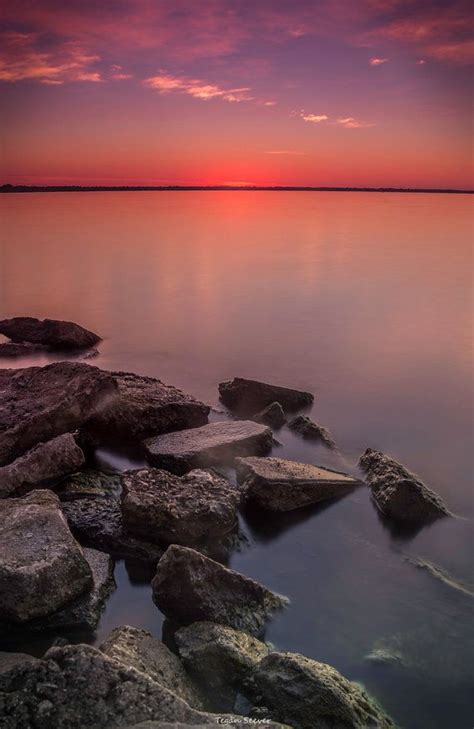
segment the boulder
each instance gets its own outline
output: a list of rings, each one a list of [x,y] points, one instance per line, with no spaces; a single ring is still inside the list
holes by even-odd
[[[347,680],[334,668],[298,654],[273,652],[262,659],[253,675],[255,690],[260,697],[261,703],[270,709],[272,717],[276,720],[289,723],[295,729],[355,729],[393,729],[395,725],[383,711],[358,685]]]
[[[20,623],[42,616],[49,616],[92,587],[92,575],[90,567],[80,547],[72,536],[60,508],[59,501],[52,492],[39,490],[19,499],[4,499],[0,512],[0,619]]]
[[[110,399],[116,396],[117,384],[111,375],[85,363],[67,362],[58,362],[42,367],[34,367],[22,369],[0,369],[0,466],[8,463],[39,443],[48,441],[61,434],[73,431],[81,426]]]
[[[61,502],[72,501],[85,498],[112,497],[116,497],[120,494],[121,488],[121,474],[117,473],[110,473],[102,472],[91,469],[87,469],[69,476],[61,483],[57,493]]]
[[[262,455],[270,451],[273,441],[272,432],[269,428],[251,421],[223,421],[184,431],[171,433],[148,439],[144,443],[147,459],[151,464],[178,474],[182,474],[192,469],[227,463],[231,463],[236,456],[253,455]]]
[[[65,476],[74,472],[84,464],[84,454],[77,444],[72,434],[66,433],[49,440],[45,443],[41,443],[31,449],[11,463],[0,468],[0,498],[25,494],[33,489],[47,485],[52,486]]]
[[[122,507],[123,521],[126,529],[130,532],[154,542],[172,544],[195,545],[230,532],[237,525],[237,508],[241,500],[241,490],[226,479],[210,471],[196,469],[181,477],[159,469],[150,468],[124,473],[123,478]]]
[[[276,402],[280,403],[285,411],[294,411],[307,406],[313,402],[314,397],[311,393],[274,385],[244,378],[235,378],[231,381],[224,382],[219,384],[220,399],[226,406],[242,415],[250,415]]]
[[[6,336],[13,342],[20,343],[25,342],[40,345],[44,345],[52,349],[60,350],[85,349],[92,347],[100,341],[101,337],[73,322],[50,319],[39,320],[33,317],[15,317],[15,318],[0,320],[0,334]]]
[[[268,654],[269,650],[265,644],[252,636],[224,625],[206,621],[201,621],[179,629],[174,636],[180,657],[188,671],[224,706],[234,707],[237,692],[244,687],[246,679],[250,676],[262,658]]]
[[[47,348],[42,345],[25,343],[4,342],[0,342],[0,357],[9,358],[13,358],[38,354],[47,351]]]
[[[165,615],[180,624],[185,625],[198,621],[206,620],[227,625],[257,635],[262,629],[267,619],[285,604],[285,599],[271,591],[259,583],[208,558],[192,549],[176,545],[170,545],[158,564],[157,571],[152,583],[154,602]]]
[[[174,693],[185,701],[191,706],[198,709],[204,709],[206,703],[200,689],[186,672],[177,656],[161,641],[154,637],[147,631],[128,626],[123,626],[114,629],[107,639],[100,645],[100,650],[109,657],[121,662],[127,666],[135,668]]]
[[[320,441],[327,447],[331,449],[335,449],[336,445],[328,429],[312,421],[308,416],[299,415],[289,421],[288,426],[291,430],[300,434],[304,438],[308,440]]]
[[[338,498],[349,492],[360,483],[356,479],[349,475],[318,466],[291,461],[278,458],[268,458],[251,457],[236,459],[237,478],[244,486],[247,499],[254,502],[262,508],[273,511],[287,511],[319,502],[326,499]]]
[[[103,443],[126,442],[139,443],[146,438],[168,432],[201,426],[208,422],[209,407],[175,387],[166,385],[157,379],[125,372],[110,372],[117,384],[119,396],[102,409],[88,425],[88,431],[96,441]]]
[[[275,429],[281,428],[286,422],[286,417],[283,408],[279,402],[274,402],[253,416],[252,420],[269,426]]]
[[[112,492],[108,497],[89,497],[63,501],[61,507],[72,531],[80,542],[89,546],[110,554],[116,558],[135,558],[144,562],[156,563],[163,553],[163,549],[156,544],[129,533],[124,526],[119,494]]]
[[[193,726],[238,722],[238,717],[226,716],[197,711],[174,693],[139,671],[105,655],[97,649],[87,645],[69,645],[51,648],[39,662],[21,665],[0,675],[0,715],[2,719],[2,729],[87,729],[105,729],[125,727],[151,719]]]
[[[367,449],[360,459],[359,464],[362,470],[366,473],[368,482],[372,490],[372,497],[378,509],[385,515],[397,521],[413,524],[421,524],[430,522],[438,518],[450,515],[448,508],[437,494],[431,490],[415,475],[398,462],[379,451]]]
[[[31,655],[22,653],[6,652],[0,651],[0,675],[8,672],[22,665],[35,663],[40,660]]]

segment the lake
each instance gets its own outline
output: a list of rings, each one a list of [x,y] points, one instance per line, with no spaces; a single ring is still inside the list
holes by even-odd
[[[0,196],[0,316],[27,315],[74,320],[104,337],[99,356],[88,362],[106,369],[127,370],[156,377],[178,386],[219,409],[217,384],[238,375],[311,391],[316,395],[310,416],[331,430],[341,453],[303,441],[286,429],[278,431],[275,455],[357,473],[357,459],[368,446],[385,451],[415,472],[444,499],[457,517],[441,520],[415,534],[401,533],[381,520],[365,487],[335,503],[282,515],[241,514],[244,543],[230,557],[229,565],[290,597],[290,606],[269,624],[265,637],[278,649],[298,652],[335,666],[350,679],[361,682],[405,729],[471,729],[474,668],[473,590],[472,401],[472,199],[468,195],[293,192],[153,192],[16,194]],[[146,628],[160,637],[163,618],[152,602],[147,576],[121,561],[116,566],[117,589],[110,597],[95,639],[99,643],[115,625],[128,624]],[[122,454],[100,452],[99,459],[120,469],[131,465]],[[395,661],[380,664],[366,659],[377,648],[390,651]],[[44,356],[2,363],[4,367],[42,364],[52,360]],[[212,420],[225,419],[225,414],[213,411]],[[423,560],[429,568],[416,567],[413,559]],[[26,647],[34,653],[44,646],[40,643]]]

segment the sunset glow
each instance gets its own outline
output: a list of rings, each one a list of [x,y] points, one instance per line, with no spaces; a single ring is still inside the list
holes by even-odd
[[[115,3],[86,0],[61,3],[51,0],[7,2],[0,2],[1,39],[0,68],[3,149],[0,184],[157,185],[296,185],[472,188],[470,86],[474,53],[470,3],[460,0],[451,2],[403,0],[257,0],[203,0],[199,4],[191,0],[125,0]]]

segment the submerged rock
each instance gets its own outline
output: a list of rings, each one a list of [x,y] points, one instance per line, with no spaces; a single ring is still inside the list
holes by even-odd
[[[177,656],[161,641],[154,637],[147,631],[128,626],[123,626],[114,629],[107,639],[100,645],[100,650],[108,656],[140,671],[181,698],[194,708],[201,709],[205,708],[205,700],[199,688],[186,672]]]
[[[4,342],[0,342],[0,357],[13,358],[24,356],[28,356],[41,353],[42,352],[47,351],[47,348],[39,344]]]
[[[341,473],[317,466],[276,458],[249,457],[236,459],[237,475],[239,482],[244,484],[247,499],[256,503],[262,508],[274,511],[287,511],[316,503],[323,500],[340,497],[354,489],[359,483],[356,479],[347,474]]]
[[[275,429],[281,428],[287,421],[283,408],[279,402],[274,402],[253,416],[252,420],[269,426]]]
[[[73,537],[61,512],[58,498],[50,491],[39,490],[19,499],[6,499],[1,503],[0,518],[0,619],[20,623],[39,617],[50,615],[92,587],[92,575],[90,567],[80,547]]]
[[[288,427],[295,432],[299,433],[304,438],[310,440],[320,441],[330,449],[335,449],[336,445],[328,429],[316,423],[306,416],[300,415],[294,418],[288,423]]]
[[[424,484],[417,476],[393,459],[379,451],[367,449],[360,459],[359,464],[361,468],[367,475],[367,480],[372,490],[372,495],[375,503],[381,512],[394,520],[416,524],[426,523],[451,514],[441,498]]]
[[[193,470],[181,478],[163,470],[151,468],[124,473],[123,478],[122,507],[123,521],[127,530],[133,533],[159,543],[194,545],[225,534],[232,530],[237,524],[237,509],[241,499],[241,490],[224,478],[210,471],[200,470]]]
[[[40,443],[8,465],[0,467],[0,498],[15,495],[21,495],[44,485],[54,485],[62,478],[80,468],[84,463],[84,454],[77,444],[72,434],[68,433],[56,437],[45,443]]]
[[[272,432],[269,428],[251,421],[224,421],[209,424],[202,427],[179,432],[170,433],[146,440],[144,444],[148,461],[153,465],[166,469],[175,473],[182,474],[192,469],[232,462],[235,457],[239,455],[265,454],[270,451],[272,444]]]
[[[229,723],[233,718],[238,725],[238,717],[204,713],[191,708],[184,700],[143,673],[118,661],[87,645],[71,645],[51,648],[40,661],[22,665],[0,674],[0,710],[3,722],[2,729],[67,729],[105,729],[109,727],[126,727],[150,719],[193,726]]]
[[[101,337],[94,333],[73,322],[50,319],[41,320],[31,317],[16,317],[9,319],[0,320],[0,333],[16,343],[24,342],[46,346],[52,349],[64,350],[77,349],[86,349],[92,347],[100,341]]]
[[[88,431],[96,441],[106,443],[121,442],[138,443],[149,436],[196,427],[207,424],[210,407],[175,387],[166,385],[157,379],[126,372],[109,372],[118,385],[118,397],[113,400],[94,417],[88,425]]]
[[[0,466],[8,463],[39,443],[47,441],[61,434],[73,431],[81,426],[111,398],[116,395],[117,386],[115,380],[107,373],[84,363],[60,362],[41,367],[34,367],[22,369],[0,369]]]
[[[158,564],[157,571],[152,583],[154,602],[167,617],[183,625],[204,620],[220,623],[254,634],[258,634],[271,614],[282,608],[285,603],[284,599],[259,583],[204,556],[195,550],[173,544],[168,548]]]
[[[219,702],[223,708],[234,707],[237,692],[241,690],[245,683],[262,658],[268,654],[269,650],[265,644],[252,636],[224,625],[206,621],[201,621],[179,629],[174,635],[180,657],[189,671]]]
[[[262,659],[253,675],[255,690],[261,697],[261,703],[269,709],[273,718],[280,721],[287,722],[295,729],[355,729],[394,729],[394,724],[378,705],[356,684],[347,680],[333,667],[310,659],[298,654],[273,652]]]
[[[235,378],[231,381],[224,382],[219,384],[220,399],[227,407],[238,412],[243,415],[250,415],[270,405],[275,401],[281,404],[285,411],[294,411],[309,405],[313,402],[314,397],[311,393],[274,385],[244,378]]]

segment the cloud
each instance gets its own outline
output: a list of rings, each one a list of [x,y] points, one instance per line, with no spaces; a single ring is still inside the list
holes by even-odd
[[[262,102],[264,106],[271,107],[271,106],[275,106],[277,102],[272,100],[269,100]]]
[[[264,154],[277,155],[304,155],[305,153],[301,151],[293,150],[287,150],[283,149],[285,150],[268,150],[264,151]]]
[[[338,118],[335,123],[347,129],[353,129],[366,128],[374,126],[374,124],[358,120],[352,117],[347,117],[343,118]]]
[[[311,114],[307,114],[303,112],[301,112],[300,116],[304,121],[312,123],[320,123],[328,120],[328,116],[324,114],[319,115]]]
[[[227,89],[215,84],[211,84],[201,80],[175,76],[165,73],[160,74],[144,80],[143,85],[158,91],[159,93],[164,94],[176,92],[188,94],[195,98],[203,100],[220,99],[230,102],[235,102],[250,101],[254,98],[247,93],[252,89],[248,87],[233,88]]]
[[[384,64],[388,62],[390,60],[387,58],[372,57],[369,61],[369,65],[376,67]]]

